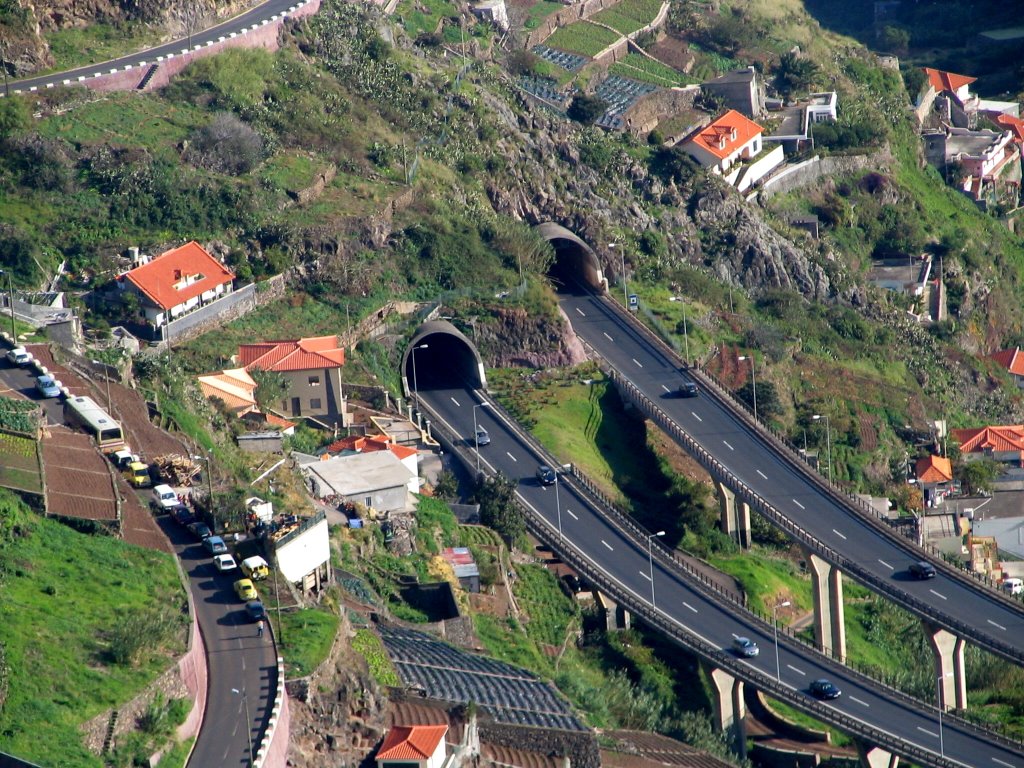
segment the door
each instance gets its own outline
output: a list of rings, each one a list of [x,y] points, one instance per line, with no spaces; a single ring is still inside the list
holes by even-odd
[[[301,416],[301,402],[299,397],[292,397],[291,400],[291,416]]]

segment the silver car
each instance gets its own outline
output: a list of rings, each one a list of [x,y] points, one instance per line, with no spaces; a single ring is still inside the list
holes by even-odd
[[[732,647],[735,653],[739,656],[747,658],[752,658],[758,656],[759,652],[759,648],[756,643],[746,637],[736,637],[733,641]]]

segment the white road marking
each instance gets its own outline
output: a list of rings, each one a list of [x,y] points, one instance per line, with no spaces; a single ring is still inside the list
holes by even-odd
[[[992,761],[996,763],[1007,767],[1008,768],[1014,768],[1014,765],[994,757],[993,756]]]
[[[755,470],[759,476],[760,476],[764,479],[768,479],[767,475],[766,475],[762,472],[759,470]]]
[[[606,332],[603,332],[603,335],[610,341],[614,341],[612,337]]]
[[[722,442],[731,450],[735,450],[727,441],[723,440]]]
[[[510,452],[506,451],[506,455],[508,455],[510,459],[511,459],[516,462],[517,462],[517,460]]]
[[[997,623],[994,621],[988,618],[987,622],[993,626],[1003,631],[1006,631],[1006,627]]]
[[[700,422],[704,421],[695,413],[696,412],[691,411],[691,415]]]
[[[452,396],[450,396],[450,400],[458,407],[461,407],[460,403]]]
[[[609,551],[613,551],[613,547],[603,540],[601,540],[601,542]]]
[[[639,571],[640,575],[647,580],[651,580],[649,579],[651,578],[649,574],[643,571]]]
[[[806,672],[789,664],[786,664],[787,668],[793,671],[802,676],[806,676]]]
[[[848,699],[857,703],[865,707],[871,706],[866,702],[854,696],[848,696]]]
[[[890,570],[894,570],[894,567],[885,561],[880,559],[879,558],[879,562],[884,566]]]
[[[579,518],[578,518],[576,514],[571,511],[571,510],[567,509],[566,512],[569,516],[578,521]]]
[[[935,590],[931,589],[929,591],[933,594],[940,598],[944,600],[947,600],[948,598]]]
[[[662,387],[665,392],[669,392],[671,391],[667,386],[663,385],[662,386]]]
[[[792,499],[793,503],[797,505],[800,509],[806,509],[805,506],[795,499]]]
[[[833,528],[832,531],[838,536],[844,540],[844,541],[847,540],[847,536],[838,531],[837,529]]]
[[[918,726],[916,729],[928,735],[933,737],[938,738],[938,734],[925,728]]]
[[[584,317],[586,316],[584,312],[579,308],[575,308],[575,310],[580,316]]]
[[[638,367],[643,368],[643,365],[638,361],[634,358],[632,358],[633,361]]]
[[[689,610],[694,613],[698,613],[698,610],[689,604],[684,601],[682,604],[685,607]]]

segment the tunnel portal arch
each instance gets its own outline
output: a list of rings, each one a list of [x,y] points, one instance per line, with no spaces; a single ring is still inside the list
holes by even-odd
[[[556,258],[551,270],[555,277],[561,276],[565,281],[580,280],[593,289],[602,293],[607,291],[608,283],[596,253],[588,244],[572,231],[554,222],[546,222],[536,226],[537,233],[551,243],[555,251]]]
[[[487,385],[484,364],[475,344],[451,323],[445,320],[433,320],[424,323],[417,329],[403,355],[401,364],[402,384],[406,397],[412,397],[414,390],[442,386],[461,386],[467,381],[477,388],[486,391]]]

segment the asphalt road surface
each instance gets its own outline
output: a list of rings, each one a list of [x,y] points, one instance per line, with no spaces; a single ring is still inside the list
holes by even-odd
[[[742,482],[818,540],[886,583],[893,592],[901,592],[928,606],[930,618],[948,617],[972,629],[973,637],[990,641],[993,649],[1002,644],[1024,654],[1024,612],[1019,605],[1001,599],[986,588],[945,575],[940,568],[937,578],[921,581],[912,578],[906,568],[922,556],[910,543],[886,536],[828,494],[785,459],[743,420],[711,396],[684,399],[670,396],[679,383],[690,380],[664,353],[623,322],[602,300],[588,293],[562,294],[560,302],[576,333],[675,421]]]
[[[36,402],[42,406],[48,423],[57,425],[64,424],[62,398],[44,398],[35,388],[36,378],[39,374],[33,366],[20,367],[14,366],[3,357],[0,361],[0,394],[12,396],[16,393]],[[6,348],[0,348],[2,352],[6,355]]]
[[[52,85],[61,85],[65,79],[75,82],[79,76],[92,77],[98,72],[107,73],[112,69],[122,70],[128,65],[137,66],[144,62],[154,64],[159,56],[180,55],[188,46],[188,38],[178,40],[102,63],[93,64],[72,70],[29,78],[10,82],[9,88],[12,93],[20,90],[27,91],[33,88],[42,89]],[[194,33],[191,37],[191,47],[205,46],[207,42],[213,42],[247,27],[252,27],[273,16],[287,13],[290,8],[301,4],[301,0],[270,0],[236,17],[214,27]]]

